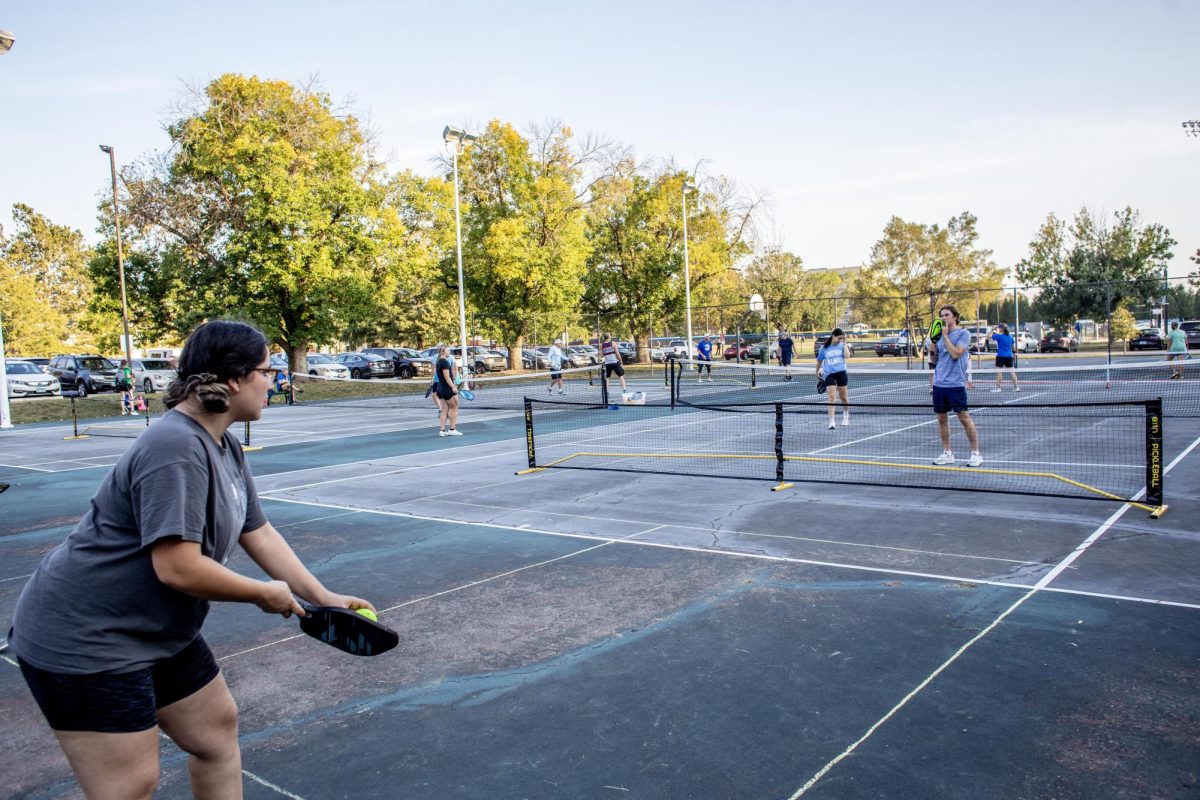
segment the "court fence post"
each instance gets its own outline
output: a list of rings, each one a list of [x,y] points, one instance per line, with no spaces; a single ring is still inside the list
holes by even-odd
[[[532,404],[530,398],[525,398],[524,403],[525,423],[527,448],[528,468],[533,469],[537,468],[536,459],[535,444],[533,428],[533,417]]]
[[[1154,508],[1150,515],[1154,518],[1161,517],[1168,509],[1164,502],[1164,485],[1165,471],[1163,447],[1163,430],[1162,397],[1153,400],[1145,401],[1146,423],[1145,445],[1146,449],[1146,503]]]
[[[785,460],[783,446],[784,420],[783,403],[778,402],[774,404],[774,417],[775,429],[774,444],[776,467],[775,474],[776,484],[771,491],[779,491],[793,487],[794,484],[785,482],[785,474],[784,470]]]

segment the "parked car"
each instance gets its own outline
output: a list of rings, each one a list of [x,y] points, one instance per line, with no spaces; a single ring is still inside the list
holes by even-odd
[[[748,356],[751,361],[760,361],[763,350],[763,344],[759,343],[749,347],[747,352]],[[769,352],[770,354],[769,359],[778,359],[778,344],[774,342],[770,344]]]
[[[748,348],[745,342],[739,340],[736,344],[732,343],[726,346],[723,352],[723,356],[725,360],[748,359]]]
[[[848,330],[849,335],[853,336],[864,337],[870,333],[871,329],[868,324],[859,322],[861,323],[856,323],[850,326]]]
[[[566,355],[571,367],[584,367],[592,365],[598,362],[598,351],[595,356],[582,346],[568,346],[565,350]]]
[[[1026,331],[1022,331],[1015,335],[1014,348],[1014,352],[1018,352],[1025,353],[1038,350],[1038,340]]]
[[[286,370],[290,372],[290,368],[287,357],[281,353],[274,354],[271,354],[269,358],[270,368],[278,370]]]
[[[814,358],[819,352],[821,347],[822,347],[829,336],[818,336],[814,342],[813,352]],[[845,343],[847,357],[854,356],[854,345],[847,339]]]
[[[46,374],[50,374],[48,365],[51,359],[47,357],[30,357],[20,356],[18,357],[12,357],[12,360],[18,360],[33,364]]]
[[[598,348],[590,345],[576,345],[570,347],[576,348],[588,356],[590,364],[598,364],[601,360],[600,352]],[[614,342],[614,346],[619,343]]]
[[[970,330],[971,335],[969,347],[969,351],[976,353],[987,352],[991,350],[993,345],[991,338],[991,331],[986,328],[975,328]]]
[[[49,367],[50,373],[59,380],[61,386],[76,390],[81,398],[89,394],[115,390],[117,367],[113,362],[99,355],[72,355],[58,355],[50,360]]]
[[[1146,328],[1138,330],[1138,334],[1128,340],[1128,348],[1131,350],[1162,350],[1167,348],[1168,344],[1161,331],[1156,328]]]
[[[619,341],[616,343],[619,355],[623,363],[628,364],[636,362],[637,358],[637,352],[636,347],[633,343],[624,341]]]
[[[134,388],[139,388],[147,394],[166,389],[176,375],[176,371],[166,359],[135,359],[132,363]]]
[[[901,357],[910,356],[918,356],[919,352],[917,347],[909,343],[908,337],[894,336],[888,336],[880,340],[874,347],[877,356],[897,356]]]
[[[1187,338],[1186,343],[1188,349],[1195,349],[1200,348],[1200,320],[1188,320],[1179,323],[1179,329],[1183,331]]]
[[[543,370],[551,368],[548,356],[540,349],[522,348],[522,365],[524,369],[535,370]]]
[[[468,346],[468,351],[470,355],[474,373],[479,374],[491,371],[501,371],[507,369],[508,364],[506,357],[497,352],[481,346]],[[449,350],[455,358],[456,364],[461,363],[461,347],[453,347]]]
[[[1060,330],[1058,331],[1052,331],[1043,336],[1038,345],[1038,352],[1042,353],[1055,351],[1070,352],[1078,351],[1078,342],[1069,332]]]
[[[352,378],[390,378],[394,376],[394,368],[391,360],[377,355],[366,353],[352,353],[348,352],[337,355],[334,360],[343,365],[348,369]]]
[[[390,359],[393,363],[394,375],[399,378],[408,379],[418,376],[428,377],[432,375],[432,362],[422,357],[417,351],[405,348],[369,347],[359,351]]]
[[[60,394],[61,388],[59,380],[55,377],[44,372],[36,364],[22,360],[11,360],[5,359],[5,366],[7,380],[8,396],[13,398],[43,396],[56,396]]]
[[[326,354],[311,352],[307,354],[307,371],[309,375],[321,377],[338,378],[350,378],[350,372],[347,367]]]

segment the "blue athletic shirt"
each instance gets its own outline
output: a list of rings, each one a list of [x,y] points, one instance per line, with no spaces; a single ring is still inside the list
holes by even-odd
[[[823,375],[828,376],[840,372],[845,372],[847,368],[845,358],[845,343],[821,346],[816,359],[822,364]]]
[[[1003,333],[993,333],[990,338],[997,343],[997,357],[1013,357],[1014,353],[1013,348],[1015,339],[1012,335]]]
[[[711,341],[706,340],[702,340],[696,344],[699,360],[711,360],[712,346]]]
[[[963,328],[956,328],[952,331],[945,331],[938,340],[937,345],[938,357],[935,369],[934,386],[941,387],[965,387],[970,363],[969,345],[970,341],[970,332]],[[946,346],[946,341],[952,338],[955,345],[963,349],[962,355],[957,358],[952,357]]]
[[[794,345],[793,340],[789,337],[784,337],[779,340],[779,349],[781,356],[789,358],[791,357]]]

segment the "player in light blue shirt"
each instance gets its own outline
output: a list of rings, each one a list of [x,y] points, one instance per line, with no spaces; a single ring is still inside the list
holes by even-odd
[[[836,428],[836,398],[840,398],[843,409],[842,426],[849,426],[848,393],[848,377],[846,361],[846,338],[842,329],[836,327],[819,350],[817,356],[817,373],[820,383],[824,384],[828,400],[828,427],[831,431]]]
[[[1002,392],[1002,377],[1006,374],[1011,378],[1015,392],[1020,392],[1020,388],[1016,373],[1014,369],[1015,363],[1014,350],[1015,338],[1009,333],[1006,324],[1000,323],[990,337],[996,343],[997,355],[995,360],[996,372],[996,384],[992,392]]]
[[[938,465],[948,466],[956,463],[952,450],[948,412],[953,411],[961,423],[971,448],[968,465],[973,467],[982,465],[977,429],[969,413],[967,386],[970,376],[970,332],[958,326],[960,314],[954,306],[946,305],[938,311],[944,330],[932,341],[938,352],[933,384],[933,406],[938,419],[939,431],[943,453],[932,462]]]

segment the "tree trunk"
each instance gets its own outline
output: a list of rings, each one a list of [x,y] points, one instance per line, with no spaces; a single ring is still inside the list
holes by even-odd
[[[288,359],[290,374],[307,374],[307,346],[296,346],[290,343],[280,343]]]
[[[509,345],[508,362],[508,369],[515,372],[523,371],[523,365],[521,356],[525,338],[522,334],[514,338],[514,343]]]
[[[635,334],[635,341],[637,353],[637,359],[638,363],[651,363],[650,352],[649,338],[648,334],[640,334]]]

